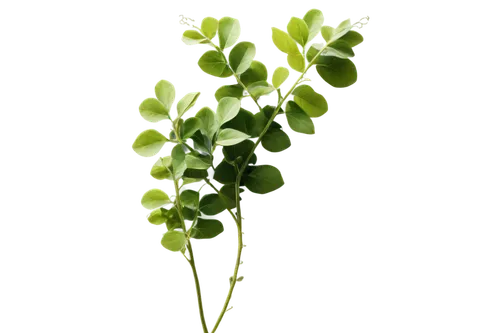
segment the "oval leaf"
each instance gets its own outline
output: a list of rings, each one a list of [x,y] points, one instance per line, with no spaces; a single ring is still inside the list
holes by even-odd
[[[288,78],[289,74],[289,70],[286,68],[282,67],[278,67],[274,72],[272,79],[272,83],[273,85],[276,89],[280,87],[283,82]]]
[[[286,109],[286,115],[289,126],[295,131],[300,133],[309,134],[314,134],[314,125],[312,121],[308,115],[293,101],[288,101]]]
[[[285,150],[291,146],[290,139],[286,133],[280,129],[270,128],[262,138],[262,146],[267,150],[271,152],[280,152]]]
[[[173,178],[171,170],[171,166],[172,160],[170,156],[168,156],[163,158],[159,158],[158,160],[153,166],[150,173],[153,178],[160,180],[167,179],[172,180]]]
[[[223,98],[226,97],[232,97],[240,99],[243,97],[243,93],[244,89],[238,84],[234,84],[236,85],[228,85],[220,87],[215,93],[215,97],[218,102]]]
[[[148,221],[152,224],[156,225],[160,225],[166,222],[167,221],[167,217],[166,216],[167,210],[164,208],[160,208],[151,212],[149,216],[148,217]]]
[[[199,208],[202,213],[206,215],[216,215],[220,213],[226,209],[226,205],[224,201],[218,194],[214,193],[210,194],[208,194],[203,196],[199,204]]]
[[[192,238],[199,239],[209,239],[215,237],[224,231],[223,225],[220,221],[216,220],[211,220],[199,218],[193,226],[190,234]]]
[[[240,34],[240,25],[238,20],[233,18],[227,17],[223,17],[219,22],[218,29],[219,41],[219,45],[222,50],[226,48],[230,47],[235,44]]]
[[[173,85],[169,82],[165,80],[161,80],[156,84],[155,89],[155,94],[158,100],[164,105],[168,112],[169,111],[170,111],[172,105],[175,99],[175,89]]]
[[[274,43],[279,50],[285,53],[290,54],[300,54],[300,52],[295,41],[294,41],[292,37],[285,32],[279,29],[273,27],[272,30],[272,38]]]
[[[347,59],[342,59],[335,57],[328,57],[329,59],[327,64],[318,64],[316,67],[317,72],[326,82],[334,87],[341,88],[347,87],[355,83],[357,79],[357,72],[356,68],[354,64],[351,60]]]
[[[192,118],[189,118],[184,122],[182,126],[181,135],[183,140],[190,138],[193,134],[201,128],[202,124],[201,120],[199,118],[195,117],[190,117]]]
[[[244,133],[230,128],[226,128],[221,130],[217,138],[216,144],[223,146],[229,146],[237,144],[251,137],[250,136],[250,135]]]
[[[211,165],[210,163],[199,157],[195,156],[190,153],[186,155],[185,159],[187,168],[190,169],[203,170],[207,170]]]
[[[268,165],[264,165],[260,166],[252,167],[250,172],[244,176],[244,181],[245,185],[251,192],[261,194],[265,194],[273,191],[279,188],[284,185],[284,182],[281,175],[280,171],[276,168],[272,166]]]
[[[295,70],[299,72],[303,72],[305,68],[305,60],[302,54],[298,53],[300,54],[290,54],[287,56],[287,60],[290,67]]]
[[[217,123],[216,118],[214,112],[209,108],[207,107],[203,107],[196,115],[196,117],[200,119],[202,124],[200,128],[201,132],[209,138],[212,139],[219,127]]]
[[[191,209],[196,210],[198,209],[199,199],[199,192],[192,190],[184,190],[180,195],[180,199],[183,206]]]
[[[218,27],[218,20],[214,18],[210,17],[205,17],[207,18],[204,18],[201,24],[201,30],[204,35],[209,39],[212,39],[216,35]]]
[[[193,107],[196,101],[200,94],[199,92],[192,92],[194,93],[189,93],[184,96],[177,104],[178,119],[179,118],[181,118],[184,113],[188,111],[191,107]]]
[[[193,30],[187,30],[183,33],[182,40],[183,42],[188,45],[194,45],[202,43],[207,42],[207,39],[201,34],[197,31]]]
[[[301,109],[305,111],[309,117],[320,117],[328,111],[328,105],[326,99],[321,95],[315,92],[310,86],[306,85],[301,85],[295,89],[292,93],[294,96],[294,101],[299,105]]]
[[[171,251],[177,252],[184,248],[184,247],[186,243],[186,238],[184,232],[179,231],[175,230],[169,230],[168,232],[163,235],[161,242],[162,246]]]
[[[229,97],[224,97],[219,101],[216,112],[216,118],[219,126],[234,118],[238,113],[241,103],[237,98]]]
[[[164,119],[168,119],[169,113],[166,107],[158,100],[154,98],[149,98],[140,103],[139,109],[141,116],[146,120],[152,122],[157,122]]]
[[[303,47],[307,44],[309,35],[309,31],[308,26],[304,20],[296,17],[292,17],[287,26],[287,30],[290,36],[298,43]]]
[[[164,135],[155,130],[150,129],[143,132],[139,134],[139,135],[133,143],[132,147],[135,152],[141,156],[148,157],[153,156],[159,152],[163,146],[168,140]]]
[[[266,95],[271,93],[276,89],[266,81],[259,81],[251,84],[247,87],[248,92],[253,96],[253,97],[258,98],[264,95]]]
[[[141,199],[141,203],[145,208],[149,209],[153,209],[158,208],[166,204],[171,203],[171,201],[166,193],[165,194],[162,190],[156,189],[152,189],[145,193]]]
[[[229,63],[231,67],[236,74],[241,74],[247,70],[250,66],[256,53],[256,49],[254,44],[249,42],[241,42],[236,45],[231,51],[229,55]]]
[[[267,69],[264,64],[258,61],[254,60],[246,71],[240,75],[240,79],[242,83],[246,86],[258,81],[266,81],[268,76]]]
[[[206,73],[214,76],[223,78],[228,77],[232,75],[231,69],[227,66],[224,56],[219,52],[214,50],[210,50],[203,54],[198,63],[199,67]]]
[[[185,153],[183,149],[182,144],[177,144],[177,145],[173,147],[171,154],[172,160],[173,178],[176,179],[180,179],[182,176],[187,167],[185,161]]]
[[[313,10],[308,11],[304,17],[304,21],[305,21],[309,29],[308,42],[312,40],[318,33],[320,31],[324,21],[324,17],[321,11],[316,9],[311,9]]]

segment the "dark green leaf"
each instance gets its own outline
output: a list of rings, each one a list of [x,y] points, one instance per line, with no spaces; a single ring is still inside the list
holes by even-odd
[[[240,25],[238,20],[233,18],[227,17],[223,17],[219,22],[218,29],[219,41],[219,45],[222,50],[226,48],[230,47],[235,44],[240,34]]]
[[[230,162],[234,162],[239,157],[241,157],[241,163],[247,159],[254,146],[253,141],[249,140],[245,140],[235,145],[223,147],[223,154],[226,161]],[[249,162],[251,164],[256,164],[256,156],[254,153]]]
[[[231,184],[227,185],[224,185],[220,190],[220,196],[224,201],[228,209],[232,209],[236,207],[236,201],[235,184]],[[241,187],[239,191],[240,193],[244,192],[244,191]],[[241,198],[240,196],[240,200],[241,202]]]
[[[253,130],[252,137],[258,137],[263,132],[265,127],[269,121],[268,117],[264,111],[261,111],[254,115],[255,123]],[[270,126],[270,128],[281,128],[281,126],[277,122],[273,121]]]
[[[218,20],[214,18],[210,17],[205,17],[207,18],[204,18],[201,24],[201,30],[202,32],[207,38],[212,39],[216,35],[218,27]]]
[[[241,74],[247,70],[250,66],[256,53],[256,49],[254,44],[249,42],[240,42],[232,49],[229,55],[229,63],[231,67],[236,74]]]
[[[188,178],[195,179],[203,179],[208,177],[208,173],[207,170],[197,169],[191,169],[189,168],[185,170],[183,176]]]
[[[299,72],[303,72],[305,68],[305,60],[302,54],[289,54],[287,57],[287,61],[290,67],[295,70]]]
[[[259,81],[251,84],[247,87],[248,90],[250,94],[256,98],[272,93],[275,89],[274,87],[265,81]]]
[[[226,97],[232,97],[240,99],[243,97],[243,93],[244,89],[238,84],[234,85],[229,85],[223,86],[218,89],[215,94],[215,97],[218,102],[223,98]]]
[[[198,131],[190,138],[192,139],[194,144],[194,148],[199,151],[209,154],[211,154],[212,144],[211,145],[211,140],[205,135],[200,132],[202,131]]]
[[[245,86],[247,86],[255,82],[260,81],[266,81],[268,76],[267,70],[264,64],[258,61],[254,60],[246,71],[240,75],[240,79]]]
[[[166,222],[167,220],[167,215],[166,217],[167,210],[164,208],[160,208],[151,212],[149,216],[148,217],[148,221],[152,224],[156,225],[160,225]]]
[[[155,130],[150,129],[143,132],[139,134],[139,135],[133,143],[132,147],[135,152],[141,156],[148,157],[153,156],[159,152],[163,146],[168,140],[164,135]]]
[[[310,86],[306,85],[301,85],[296,88],[292,93],[294,96],[294,100],[301,109],[306,112],[309,117],[319,117],[328,111],[328,105],[326,99],[321,95],[315,92]]]
[[[223,199],[219,197],[219,195],[215,193],[211,194],[208,194],[203,196],[200,201],[199,205],[199,209],[203,214],[208,215],[215,215],[220,213],[226,209],[226,205]]]
[[[354,63],[348,59],[342,59],[335,57],[330,57],[328,64],[318,64],[316,67],[318,73],[326,82],[334,87],[340,88],[347,87],[355,83],[357,79],[357,72]]]
[[[194,30],[187,30],[183,33],[182,40],[183,42],[188,45],[194,45],[202,43],[207,42],[207,39],[201,34],[198,31]]]
[[[198,218],[192,228],[191,233],[191,237],[197,239],[209,239],[215,237],[224,231],[223,225],[220,221],[216,220],[210,220],[206,219]]]
[[[286,109],[286,114],[287,120],[289,125],[294,131],[306,134],[314,134],[314,125],[312,121],[308,115],[293,101],[288,101]]]
[[[248,174],[244,175],[245,185],[251,192],[261,194],[265,194],[273,191],[281,187],[284,183],[280,171],[276,168],[272,166],[268,165],[261,165],[263,166],[249,167],[250,170]]]
[[[219,127],[216,121],[214,112],[209,108],[207,107],[203,107],[196,115],[196,117],[200,119],[202,123],[202,125],[200,129],[202,133],[208,137],[208,138],[212,139]]]
[[[280,51],[281,51],[287,54],[300,54],[300,52],[295,41],[294,41],[292,37],[285,32],[279,29],[273,27],[272,30],[272,38],[274,43]]]
[[[142,196],[141,203],[145,208],[149,209],[153,209],[158,208],[166,204],[171,203],[171,201],[166,193],[165,193],[161,190],[157,189],[153,189],[148,191]]]
[[[184,96],[178,103],[177,106],[178,118],[179,118],[192,107],[193,107],[196,101],[200,94],[199,92],[192,92],[194,93],[189,93]]]
[[[292,145],[288,136],[285,132],[280,129],[272,129],[270,128],[262,138],[262,146],[267,150],[271,152],[280,152],[286,149]]]
[[[249,138],[250,137],[248,134],[235,130],[231,128],[225,128],[220,131],[216,141],[216,144],[223,146],[229,146],[237,144]]]
[[[183,216],[185,220],[193,221],[196,217],[196,211],[188,208],[187,207],[183,207],[182,212],[183,212]]]
[[[287,26],[287,30],[289,34],[296,42],[302,46],[304,46],[307,44],[309,35],[309,31],[308,26],[304,20],[296,17],[292,17]]]
[[[210,50],[203,54],[198,63],[199,67],[206,73],[214,76],[223,78],[228,77],[232,75],[232,73],[230,69],[227,65],[223,55],[219,52],[214,50]]]
[[[222,129],[227,128],[231,128],[247,134],[252,135],[255,122],[254,115],[250,112],[244,109],[240,108],[238,114],[232,119],[221,126]]]
[[[349,45],[350,47],[354,47],[363,42],[363,38],[362,35],[355,31],[351,30],[345,34],[345,35],[338,39],[341,40],[346,41]]]
[[[172,230],[178,228],[182,228],[182,221],[176,207],[174,206],[166,212],[166,218],[167,218],[166,222],[167,228],[168,230]]]
[[[175,230],[171,230],[166,233],[163,236],[161,243],[166,249],[176,252],[181,250],[185,246],[186,242],[186,238],[184,232],[179,231]]]
[[[234,118],[238,113],[241,105],[240,101],[236,98],[230,97],[223,97],[219,102],[216,113],[216,117],[218,125],[220,126],[225,123]]]
[[[215,172],[213,178],[217,181],[222,184],[230,184],[235,183],[236,179],[236,172],[233,166],[224,160],[215,168]]]
[[[270,119],[273,115],[276,109],[276,107],[270,105],[266,105],[262,110],[268,119]],[[282,108],[281,107],[277,114],[283,114],[284,112]],[[278,127],[281,128],[281,126]]]
[[[321,11],[316,9],[311,9],[313,10],[308,11],[304,17],[304,21],[305,21],[309,29],[309,32],[308,41],[311,41],[318,33],[321,29],[322,24],[323,26],[324,19],[323,15]]]
[[[273,85],[276,89],[280,87],[283,82],[288,78],[289,74],[289,70],[286,68],[282,67],[278,67],[274,72],[272,79],[272,83]]]
[[[171,169],[172,164],[172,160],[170,156],[168,156],[163,158],[159,158],[158,160],[153,166],[150,173],[153,178],[160,180],[167,179],[172,180],[173,178],[172,172]]]
[[[198,209],[199,199],[199,192],[192,190],[184,190],[180,195],[180,199],[183,206],[187,207],[194,210]]]

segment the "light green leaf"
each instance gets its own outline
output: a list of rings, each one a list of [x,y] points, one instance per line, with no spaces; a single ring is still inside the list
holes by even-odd
[[[254,60],[246,71],[240,75],[240,79],[242,83],[246,86],[258,81],[266,81],[268,76],[267,70],[264,64],[258,61]]]
[[[207,42],[207,39],[201,34],[197,31],[193,30],[187,30],[183,33],[182,40],[186,45],[194,45],[202,43]]]
[[[192,190],[184,190],[180,195],[180,199],[183,206],[191,209],[196,210],[198,209],[199,199],[199,192]]]
[[[321,32],[322,36],[326,42],[330,41],[334,37],[335,33],[335,29],[333,27],[329,26],[324,26],[321,28]]]
[[[153,189],[148,191],[142,196],[141,203],[145,208],[150,209],[155,209],[160,207],[166,204],[171,203],[171,201],[166,193],[165,193],[161,190],[157,189]]]
[[[206,161],[199,157],[195,156],[190,153],[191,154],[186,154],[185,159],[188,170],[189,169],[207,170],[211,165],[210,163]]]
[[[154,98],[149,98],[140,103],[139,109],[141,116],[146,120],[152,122],[157,122],[164,119],[168,119],[169,112],[161,102]]]
[[[351,60],[347,59],[343,59],[335,57],[328,57],[328,63],[322,64],[318,64],[316,67],[318,73],[326,82],[334,87],[340,88],[347,87],[355,83],[357,79],[357,73],[356,68],[354,64]]]
[[[167,210],[164,208],[160,208],[151,212],[149,216],[148,217],[148,221],[152,224],[156,225],[160,225],[166,222],[167,220],[167,215],[166,217]]]
[[[250,66],[256,53],[256,49],[254,44],[249,42],[241,42],[236,45],[231,51],[229,55],[229,63],[231,67],[236,74],[241,74],[247,70]]]
[[[275,89],[274,87],[265,81],[259,81],[251,84],[247,87],[247,91],[248,90],[250,94],[256,98],[272,93]]]
[[[200,94],[199,92],[193,92],[185,95],[177,104],[178,119],[179,118],[181,118],[184,113],[188,111],[191,107],[193,107]]]
[[[238,20],[233,18],[227,17],[223,17],[219,22],[218,29],[219,41],[219,45],[222,50],[226,48],[230,47],[235,44],[240,34],[240,25]]]
[[[279,188],[284,185],[284,182],[281,175],[280,171],[276,168],[272,166],[268,165],[260,165],[262,166],[250,167],[249,168],[251,171],[246,175],[244,177],[244,184],[251,192],[261,194],[265,194],[273,191]]]
[[[295,70],[299,72],[303,72],[305,68],[305,60],[302,54],[290,54],[287,56],[287,60],[290,67]]]
[[[159,152],[163,146],[168,140],[164,135],[155,130],[150,129],[143,132],[139,134],[139,135],[133,143],[132,147],[135,152],[141,156],[148,157],[153,156]]]
[[[198,63],[199,67],[206,73],[214,76],[223,78],[231,76],[232,74],[231,70],[227,64],[223,54],[219,52],[214,50],[210,50],[203,54]]]
[[[349,19],[346,20],[340,23],[338,27],[334,29],[332,27],[326,26],[322,27],[321,32],[323,37],[328,44],[329,44],[342,37],[348,33],[352,28],[352,26]]]
[[[230,128],[226,128],[221,130],[217,138],[216,144],[223,146],[229,146],[234,145],[243,141],[251,137],[247,134]]]
[[[182,176],[187,167],[186,165],[185,158],[185,153],[183,149],[182,144],[177,144],[172,150],[171,155],[172,159],[172,163],[173,175],[174,179],[180,179]]]
[[[195,223],[192,228],[191,233],[191,237],[197,239],[209,239],[215,237],[224,231],[223,225],[220,221],[216,220],[211,220],[199,218]]]
[[[153,166],[150,173],[153,178],[160,180],[167,179],[172,180],[173,178],[171,170],[172,158],[169,156],[163,158],[159,158],[158,160]]]
[[[240,99],[243,97],[243,93],[244,89],[238,84],[234,84],[236,85],[226,85],[219,88],[215,93],[215,97],[218,102],[224,97],[232,97]]]
[[[280,51],[281,51],[288,54],[300,54],[300,52],[296,43],[291,36],[281,30],[273,27],[272,30],[272,38],[274,43]]]
[[[226,209],[226,205],[224,201],[218,194],[214,193],[212,194],[208,194],[203,196],[200,201],[199,206],[200,211],[204,214],[207,215],[216,215],[220,213]]]
[[[309,29],[309,31],[308,42],[312,40],[318,33],[319,32],[324,21],[324,17],[321,11],[316,9],[311,9],[313,10],[308,11],[304,17],[304,21],[305,21]]]
[[[283,151],[291,146],[290,139],[286,133],[280,129],[270,128],[265,134],[262,138],[262,146],[267,150],[271,152],[279,152]]]
[[[210,17],[207,17],[202,20],[201,26],[201,30],[202,32],[207,38],[212,39],[216,35],[218,27],[218,20],[214,18]]]
[[[302,46],[304,46],[307,44],[309,35],[309,31],[308,26],[304,20],[296,17],[292,17],[287,26],[287,30],[290,36],[298,43]]]
[[[173,85],[169,82],[165,80],[161,80],[156,84],[155,89],[155,94],[158,100],[164,105],[168,112],[169,111],[170,111],[172,105],[175,99],[175,89]]]
[[[289,74],[289,70],[286,68],[282,67],[278,67],[274,72],[272,79],[272,83],[273,85],[276,89],[280,87],[283,82],[288,78]]]
[[[306,85],[301,85],[296,88],[292,93],[294,96],[294,100],[301,109],[306,112],[309,117],[320,117],[328,111],[328,105],[326,99],[321,95],[315,92],[310,86]]]
[[[223,97],[219,102],[217,108],[216,115],[216,119],[219,126],[234,118],[238,113],[241,103],[237,98],[229,97]]]
[[[341,39],[340,39],[331,43],[330,45],[323,49],[324,45],[322,44],[313,44],[310,48],[307,53],[307,57],[310,62],[323,48],[321,55],[317,57],[314,61],[315,64],[328,64],[330,61],[329,57],[335,57],[345,59],[354,56],[354,53],[349,43]]]
[[[162,246],[171,251],[178,252],[176,251],[181,251],[184,247],[186,243],[186,238],[184,232],[179,231],[175,230],[169,230],[168,232],[163,235],[161,242]]]
[[[308,115],[293,101],[289,101],[287,104],[285,115],[286,113],[287,120],[289,125],[294,131],[306,134],[313,134],[315,133],[314,129],[314,125],[312,121]]]
[[[185,140],[189,138],[197,131],[201,128],[202,124],[201,120],[199,118],[195,117],[190,117],[192,118],[188,118],[183,124],[182,127],[181,136],[183,140]]]
[[[217,123],[214,112],[209,108],[207,107],[203,107],[196,115],[196,117],[200,119],[202,124],[200,128],[201,132],[205,135],[211,140],[216,132],[219,128],[218,124]]]

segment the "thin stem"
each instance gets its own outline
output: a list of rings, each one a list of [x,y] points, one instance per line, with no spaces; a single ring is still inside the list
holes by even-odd
[[[205,182],[220,196],[220,191],[210,182],[208,178],[204,178]],[[228,208],[225,209],[230,213],[230,214],[235,222],[238,223],[238,221],[236,217],[232,211]]]

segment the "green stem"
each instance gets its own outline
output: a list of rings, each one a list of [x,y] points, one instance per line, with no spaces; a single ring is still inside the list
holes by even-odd
[[[205,182],[220,196],[221,194],[219,190],[210,182],[208,178],[204,178]],[[226,209],[232,217],[235,222],[238,223],[238,221],[236,217],[232,211],[228,208],[226,208]]]

